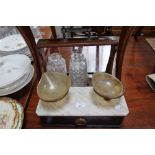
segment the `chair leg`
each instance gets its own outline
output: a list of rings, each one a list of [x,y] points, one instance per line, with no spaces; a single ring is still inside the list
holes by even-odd
[[[28,95],[26,99],[26,101],[24,105],[24,114],[26,112],[29,105],[30,100],[35,86],[36,84],[36,78],[37,80],[36,75],[34,75],[34,76],[31,82],[32,82],[32,84],[29,90]]]

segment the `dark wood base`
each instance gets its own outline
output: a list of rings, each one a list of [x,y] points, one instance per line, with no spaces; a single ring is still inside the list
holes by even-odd
[[[124,117],[115,117],[103,116],[105,117],[97,116],[88,116],[82,117],[78,116],[66,117],[57,117],[43,116],[45,117],[40,117],[41,121],[43,126],[53,128],[76,128],[74,129],[83,128],[120,128]]]

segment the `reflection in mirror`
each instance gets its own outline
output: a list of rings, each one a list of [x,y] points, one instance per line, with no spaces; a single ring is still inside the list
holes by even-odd
[[[15,26],[0,26],[0,57],[8,55],[17,54],[23,54],[27,56],[32,60],[30,61],[33,61],[31,53],[25,41],[22,36],[18,30]]]

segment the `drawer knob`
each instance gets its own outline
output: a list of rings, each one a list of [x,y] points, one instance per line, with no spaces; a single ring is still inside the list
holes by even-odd
[[[79,126],[83,126],[87,124],[87,123],[86,119],[82,118],[79,118],[75,120],[75,124]]]

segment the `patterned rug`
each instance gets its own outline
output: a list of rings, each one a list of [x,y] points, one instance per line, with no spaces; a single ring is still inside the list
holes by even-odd
[[[146,38],[146,40],[150,46],[151,46],[154,51],[155,51],[155,38]]]

